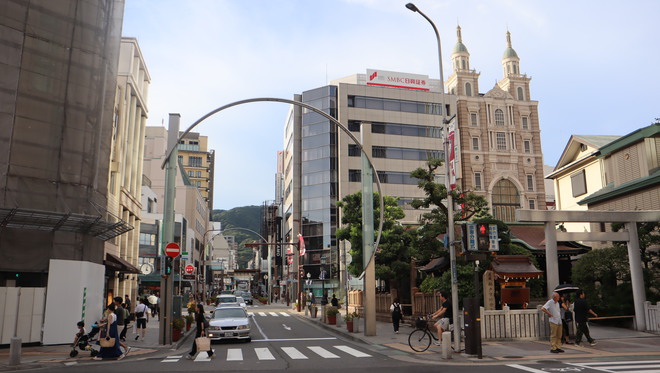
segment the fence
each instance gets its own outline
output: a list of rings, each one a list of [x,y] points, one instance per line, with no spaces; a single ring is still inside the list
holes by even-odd
[[[656,305],[653,305],[648,301],[644,303],[644,312],[646,324],[646,331],[654,333],[660,333],[660,303],[656,303]]]
[[[489,340],[524,339],[534,340],[543,339],[548,337],[550,333],[549,325],[543,312],[539,309],[531,309],[511,310],[506,306],[501,310],[484,310],[483,306],[480,311],[481,323],[481,331],[482,339]]]
[[[46,295],[46,288],[30,288],[8,287],[0,287],[0,344],[9,344],[16,330],[17,337],[20,337],[23,343],[41,342],[42,337],[41,332],[44,321],[44,316]]]

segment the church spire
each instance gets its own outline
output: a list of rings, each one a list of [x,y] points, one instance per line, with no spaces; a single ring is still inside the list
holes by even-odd
[[[512,47],[511,34],[508,30],[506,36],[506,48],[503,55],[502,62],[504,78],[510,75],[520,75],[519,64],[520,60],[517,54]]]
[[[469,70],[469,53],[466,46],[462,42],[461,26],[457,26],[457,42],[454,47],[452,53],[452,59],[454,71]]]

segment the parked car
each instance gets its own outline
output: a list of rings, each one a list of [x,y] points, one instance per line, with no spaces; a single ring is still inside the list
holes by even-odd
[[[239,339],[247,342],[251,342],[250,331],[250,318],[244,308],[239,306],[223,306],[214,310],[209,321],[209,327],[207,330],[208,337],[212,340]]]
[[[251,305],[253,305],[253,298],[251,293],[246,291],[243,291],[239,293],[241,294],[236,294],[243,298],[246,304]]]
[[[235,295],[225,294],[221,294],[216,297],[216,307],[233,306],[241,306],[238,302],[237,298]]]
[[[245,309],[246,309],[246,303],[242,296],[236,296],[237,302],[239,305]]]

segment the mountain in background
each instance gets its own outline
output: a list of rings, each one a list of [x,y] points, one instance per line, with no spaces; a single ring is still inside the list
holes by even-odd
[[[247,263],[253,258],[253,249],[242,245],[247,242],[262,241],[258,235],[245,230],[232,230],[231,227],[243,228],[251,230],[260,234],[262,206],[245,206],[229,209],[231,210],[212,210],[212,221],[221,222],[224,236],[234,236],[238,246],[238,262],[239,268],[243,269],[247,267]]]

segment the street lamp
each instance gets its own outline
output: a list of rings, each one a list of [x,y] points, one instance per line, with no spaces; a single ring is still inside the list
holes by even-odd
[[[451,186],[448,159],[450,152],[450,147],[448,125],[451,120],[447,120],[446,117],[444,82],[441,51],[441,43],[439,33],[434,23],[412,3],[407,3],[406,8],[414,12],[418,13],[430,23],[435,33],[437,41],[439,66],[440,86],[440,94],[441,113],[444,137],[445,179],[445,184],[447,192],[447,234],[450,254],[451,274],[452,279],[451,284],[452,300],[453,322],[455,327],[459,328],[458,295],[456,265],[456,255],[454,245],[454,238],[453,199],[450,190]],[[454,344],[455,351],[460,351],[460,333],[455,333]]]

